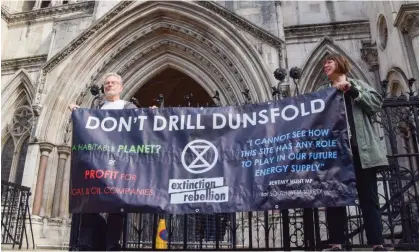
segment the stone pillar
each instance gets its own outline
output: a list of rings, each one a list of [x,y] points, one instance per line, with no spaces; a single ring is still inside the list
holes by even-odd
[[[419,9],[417,9],[415,14],[409,14],[406,19],[407,19],[407,23],[408,27],[407,32],[408,30],[408,36],[411,40],[411,46],[414,53],[414,55],[410,61],[412,68],[412,77],[416,79],[419,79]],[[412,87],[414,91],[418,86],[416,83],[416,87]]]
[[[61,216],[60,215],[60,209],[63,208],[61,201],[61,197],[65,197],[66,196],[62,195],[62,190],[64,178],[64,173],[67,159],[70,154],[71,150],[69,146],[58,146],[57,149],[59,155],[59,159],[56,176],[54,193],[53,200],[52,218],[59,217],[63,217]]]
[[[380,77],[378,59],[378,52],[376,47],[374,43],[374,46],[370,41],[366,41],[362,43],[361,54],[362,59],[366,62],[369,67],[369,71],[374,73],[375,83],[370,84],[375,86],[376,91],[380,92],[381,91],[380,86]]]
[[[35,4],[34,5],[33,10],[41,8],[42,0],[36,0]]]
[[[403,4],[400,9],[397,15],[396,20],[394,25],[403,33],[406,43],[407,55],[409,59],[411,70],[412,77],[418,79],[419,77],[419,5],[414,3],[410,4]]]
[[[67,218],[69,217],[69,213],[67,205],[69,200],[69,190],[70,182],[71,172],[69,168],[71,167],[68,163],[67,161],[64,171],[63,176],[63,181],[61,191],[60,203],[59,212],[59,216],[63,218]],[[66,158],[69,160],[70,158],[71,157]]]
[[[40,143],[40,150],[41,154],[38,172],[37,179],[35,194],[33,204],[33,210],[32,214],[34,215],[38,215],[40,214],[40,210],[42,205],[43,191],[48,160],[49,155],[53,149],[54,145],[51,145],[53,144],[46,142],[42,142],[44,143]]]
[[[412,45],[413,53],[414,54],[411,60],[413,71],[414,76],[412,76],[416,79],[419,78],[419,69],[418,71],[419,64],[419,10],[417,10],[418,12],[406,15],[406,16],[402,25],[403,27],[403,31],[411,41]]]
[[[62,0],[51,0],[51,5],[52,7],[60,5],[62,5]]]
[[[412,38],[412,45],[415,55],[416,61],[419,62],[419,36],[416,36]]]
[[[407,14],[402,25],[403,26],[402,31],[406,33],[411,40],[412,46],[414,53],[415,58],[417,63],[419,64],[419,13],[417,13]]]

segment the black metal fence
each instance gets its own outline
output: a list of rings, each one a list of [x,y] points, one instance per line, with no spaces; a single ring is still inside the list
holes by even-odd
[[[30,188],[22,186],[2,180],[1,183],[1,226],[2,244],[10,244],[14,249],[16,245],[20,250],[22,247],[24,237],[26,242],[26,248],[29,249],[29,242],[27,229],[26,225],[29,224],[29,228],[31,232],[31,235],[33,248],[35,248],[29,206]]]
[[[228,214],[187,214],[183,215],[161,214],[128,214],[124,224],[124,233],[121,242],[124,250],[145,250],[156,249],[157,224],[160,219],[165,219],[168,233],[167,249],[173,250],[321,250],[327,246],[328,234],[324,208],[317,209],[302,209],[276,210],[260,212],[244,212]],[[419,95],[411,90],[408,94],[385,99],[382,111],[375,119],[377,128],[382,134],[382,139],[386,144],[390,166],[380,170],[378,174],[378,184],[385,244],[399,250],[408,249],[414,249],[419,250],[419,168],[419,152],[418,148],[419,124],[418,118],[419,110]],[[361,210],[358,206],[349,206],[347,210],[347,224],[345,232],[347,241],[346,249],[361,247],[368,247],[364,229]],[[71,235],[70,250],[77,249],[77,242],[79,219],[78,215],[74,215]],[[274,87],[273,96],[279,99],[285,93]],[[194,106],[190,96],[185,96],[185,106]],[[160,96],[156,100],[160,105],[164,104],[164,97]],[[415,80],[411,79],[410,84],[411,89]],[[384,91],[386,88],[386,82],[382,82]],[[216,94],[213,100],[219,100]],[[384,98],[389,96],[383,92]]]

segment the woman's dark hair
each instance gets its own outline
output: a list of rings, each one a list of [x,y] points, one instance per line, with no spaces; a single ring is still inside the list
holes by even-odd
[[[331,54],[325,57],[324,62],[330,60],[332,60],[336,62],[337,66],[336,72],[340,73],[341,74],[347,74],[351,69],[351,65],[347,58],[344,56],[337,54]]]

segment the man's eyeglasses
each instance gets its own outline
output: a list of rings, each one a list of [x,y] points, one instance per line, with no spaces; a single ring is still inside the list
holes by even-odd
[[[109,86],[110,84],[115,85],[121,84],[117,81],[108,81],[104,83],[105,86]]]

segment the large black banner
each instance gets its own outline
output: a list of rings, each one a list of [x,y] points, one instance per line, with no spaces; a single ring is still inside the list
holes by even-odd
[[[111,110],[78,109],[72,113],[73,132],[70,197],[70,212],[144,212],[197,213],[256,211],[278,209],[353,205],[357,197],[355,176],[349,143],[343,95],[333,87],[322,91],[277,101],[239,106],[207,108],[175,108]]]

